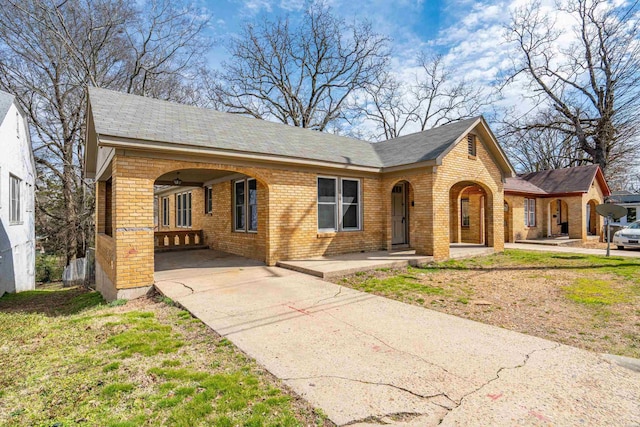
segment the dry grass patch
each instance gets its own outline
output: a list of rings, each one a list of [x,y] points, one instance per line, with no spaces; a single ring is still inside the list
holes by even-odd
[[[640,260],[627,258],[508,250],[502,254],[433,264],[425,267],[400,270],[380,270],[362,275],[338,279],[337,283],[405,302],[591,350],[640,358]]]
[[[0,425],[15,426],[150,426],[163,425],[186,426],[292,426],[331,425],[328,421],[225,339],[220,337],[187,312],[155,298],[105,304],[99,294],[81,289],[54,289],[5,296],[0,299],[0,402]]]

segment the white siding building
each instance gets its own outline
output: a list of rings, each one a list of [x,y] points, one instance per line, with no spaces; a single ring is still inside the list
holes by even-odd
[[[19,107],[13,95],[0,91],[0,296],[6,292],[17,292],[35,289],[35,201],[34,197],[35,169],[27,120],[25,115]]]

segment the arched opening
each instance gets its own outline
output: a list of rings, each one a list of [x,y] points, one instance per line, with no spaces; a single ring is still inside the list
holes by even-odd
[[[586,208],[587,235],[595,236],[599,234],[599,226],[598,215],[596,211],[596,207],[599,203],[593,199],[587,203]]]
[[[482,185],[471,181],[465,181],[453,185],[450,190],[450,218],[449,225],[450,243],[455,244],[472,244],[488,246],[493,246],[493,222],[492,195],[489,190]]]
[[[165,252],[173,252],[191,249],[211,249],[258,260],[265,261],[267,256],[267,240],[268,186],[260,179],[236,170],[184,168],[163,173],[154,180],[153,218],[154,228],[154,253]],[[165,269],[161,262],[155,262],[155,270]],[[171,256],[162,256],[163,264]]]
[[[512,210],[508,202],[504,201],[504,239],[505,243],[512,242],[513,238],[513,234],[512,229],[513,225],[512,220]]]
[[[391,193],[390,218],[391,224],[390,237],[392,248],[409,247],[413,240],[412,237],[414,233],[413,224],[411,220],[414,203],[414,199],[413,186],[407,181],[403,180],[397,182],[391,186]]]
[[[568,236],[569,232],[569,211],[567,202],[561,199],[556,199],[549,203],[550,216],[549,233],[551,237]]]

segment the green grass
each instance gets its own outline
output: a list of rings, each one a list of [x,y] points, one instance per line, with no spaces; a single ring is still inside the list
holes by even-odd
[[[392,294],[399,296],[403,296],[408,293],[416,292],[425,295],[440,295],[444,293],[444,289],[440,287],[427,285],[420,282],[418,277],[409,272],[400,274],[386,278],[367,277],[360,281],[354,283],[353,287],[360,290],[371,293]]]
[[[323,418],[302,403],[292,401],[279,384],[234,347],[230,341],[217,336],[198,321],[184,322],[185,312],[176,307],[151,302],[128,309],[128,305],[112,307],[104,303],[97,293],[73,289],[37,291],[0,297],[0,335],[0,426],[155,426],[159,425],[188,426],[228,425],[233,426],[277,426],[324,425]]]
[[[631,302],[633,296],[630,292],[614,287],[614,283],[609,280],[578,278],[573,283],[565,288],[567,298],[577,303],[588,305],[595,305],[600,306],[621,303]]]

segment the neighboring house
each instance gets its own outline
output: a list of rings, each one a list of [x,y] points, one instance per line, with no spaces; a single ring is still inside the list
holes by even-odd
[[[154,250],[167,240],[182,244],[181,238],[210,247],[275,265],[279,260],[407,247],[441,261],[449,257],[451,243],[463,242],[479,244],[503,251],[503,184],[515,172],[482,116],[380,143],[372,143],[256,119],[100,89],[89,88],[85,166],[87,177],[96,179],[96,286],[107,299],[136,297],[147,291],[154,281]],[[186,230],[185,237],[158,234],[176,229]]]
[[[34,199],[35,167],[32,152],[27,118],[18,105],[13,95],[0,91],[0,145],[2,152],[0,159],[0,295],[6,292],[16,292],[35,289],[35,240]]]
[[[604,203],[605,198],[612,194],[598,165],[589,165],[576,167],[528,173],[507,179],[504,188],[505,234],[505,242],[513,242],[519,240],[534,239],[558,236],[567,236],[573,239],[586,240],[588,235],[599,235],[603,224],[603,218],[596,213],[595,206]]]
[[[639,219],[638,214],[640,211],[640,194],[633,194],[629,192],[613,192],[610,197],[607,198],[607,202],[613,203],[625,207],[627,210],[627,215],[616,222],[616,224],[622,225],[626,225]]]

